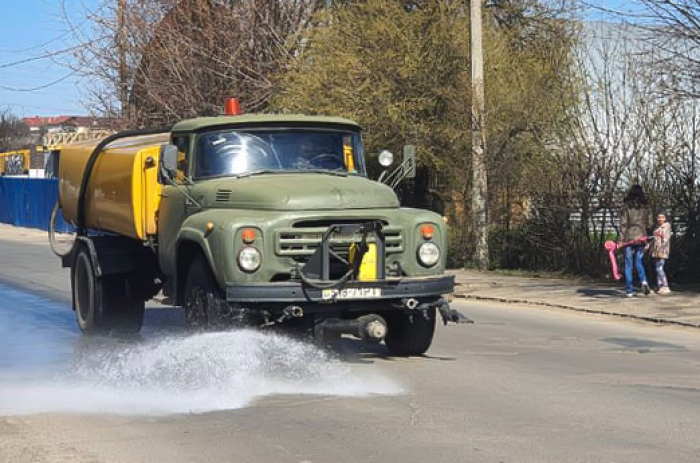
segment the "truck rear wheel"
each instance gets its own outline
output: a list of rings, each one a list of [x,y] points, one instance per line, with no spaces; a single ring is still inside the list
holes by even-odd
[[[208,262],[203,255],[199,254],[194,260],[187,273],[184,299],[185,319],[188,326],[206,326],[213,327],[222,325],[222,316],[226,303],[223,293],[219,287],[211,270]]]
[[[436,311],[434,307],[427,310],[427,319],[420,311],[410,315],[398,312],[387,314],[386,318],[388,330],[384,341],[391,354],[397,356],[416,356],[424,354],[429,348],[432,342],[435,329],[436,315]]]
[[[138,333],[141,329],[145,312],[145,301],[136,292],[127,275],[115,275],[97,278],[90,254],[85,246],[79,246],[72,270],[73,298],[77,321],[82,332],[87,335],[114,332],[129,334]]]

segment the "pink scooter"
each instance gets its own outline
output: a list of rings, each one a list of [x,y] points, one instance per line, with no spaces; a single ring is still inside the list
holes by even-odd
[[[635,245],[646,244],[654,238],[645,236],[641,238],[623,243],[619,245],[615,241],[609,240],[605,242],[604,246],[608,252],[612,267],[614,277],[616,280],[620,280],[621,276],[618,271],[617,262],[616,258],[615,253],[618,249],[622,249],[626,247]]]

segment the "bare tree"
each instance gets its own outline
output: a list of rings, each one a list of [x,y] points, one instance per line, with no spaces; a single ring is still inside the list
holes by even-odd
[[[259,110],[265,107],[274,87],[270,76],[285,66],[303,44],[304,32],[310,23],[313,13],[321,4],[320,0],[254,0],[243,2],[228,0],[120,0],[118,5],[106,4],[100,14],[92,17],[94,37],[77,37],[87,44],[78,54],[78,66],[87,70],[94,83],[90,90],[91,101],[98,112],[114,115],[128,116],[130,125],[155,125],[168,123],[182,118],[220,112],[226,96],[240,96],[244,110]],[[117,102],[126,100],[122,93],[128,93],[128,102],[120,107]]]
[[[646,39],[650,46],[647,52],[649,62],[653,64],[661,85],[660,89],[680,96],[696,98],[700,97],[700,0],[640,0],[646,7],[646,21],[639,26],[646,29],[647,35]]]
[[[687,149],[682,148],[693,128],[688,115],[688,107],[676,98],[660,96],[658,77],[653,71],[643,66],[646,58],[640,51],[639,29],[617,24],[597,24],[584,31],[585,39],[576,49],[567,92],[562,94],[563,102],[568,109],[555,137],[549,141],[549,154],[541,168],[546,173],[531,191],[534,207],[534,218],[517,237],[527,244],[523,247],[528,254],[528,264],[534,267],[594,273],[603,268],[602,243],[615,231],[617,212],[621,199],[631,184],[641,183],[649,193],[656,207],[678,203],[668,193],[685,181],[680,173],[688,170]],[[579,102],[570,106],[572,100]]]
[[[30,141],[30,133],[29,129],[21,120],[21,119],[6,109],[0,111],[0,152],[10,150],[19,149],[25,147]]]

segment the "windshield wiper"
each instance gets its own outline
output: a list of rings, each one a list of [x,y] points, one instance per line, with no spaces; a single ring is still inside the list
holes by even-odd
[[[241,178],[259,175],[266,174],[285,173],[285,171],[280,169],[260,169],[262,170],[258,170],[236,175],[235,178]]]
[[[292,170],[278,169],[262,169],[240,174],[225,174],[206,177],[206,180],[227,177],[238,178],[242,178],[266,174],[278,174],[301,173],[315,173],[346,177],[349,175],[347,171],[320,169],[296,169]]]
[[[293,172],[306,173],[316,173],[333,175],[338,176],[347,177],[348,175],[349,174],[345,171],[338,170],[318,169],[298,169],[300,170],[296,170]]]

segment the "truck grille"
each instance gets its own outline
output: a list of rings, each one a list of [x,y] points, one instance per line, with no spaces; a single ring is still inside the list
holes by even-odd
[[[224,203],[229,201],[232,191],[229,189],[218,189],[215,196],[215,201]]]
[[[299,228],[285,229],[278,231],[276,243],[276,255],[297,258],[306,258],[312,255],[318,247],[328,227],[315,227],[313,228]],[[385,236],[386,255],[394,254],[403,252],[403,238],[401,228],[386,226],[382,229]],[[347,255],[350,247],[358,239],[350,237],[334,237],[330,239],[331,248],[340,255]],[[367,242],[372,242],[376,241],[375,236],[369,236]]]

